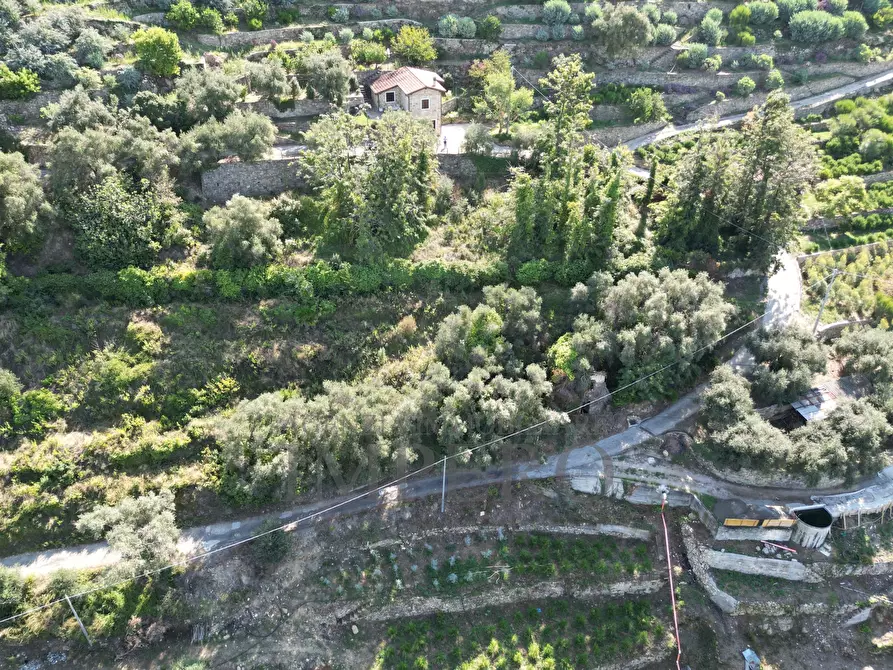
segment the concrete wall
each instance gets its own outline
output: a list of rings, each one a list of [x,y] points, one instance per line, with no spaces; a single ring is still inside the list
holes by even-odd
[[[303,179],[298,175],[298,165],[291,159],[281,159],[247,163],[237,162],[220,164],[217,168],[204,172],[201,177],[203,197],[210,203],[224,203],[236,194],[248,196],[266,196],[303,188],[305,184]]]
[[[703,555],[706,562],[711,568],[735,571],[740,573],[780,578],[792,581],[803,581],[813,583],[821,582],[822,578],[810,571],[807,567],[796,560],[788,560],[760,558],[734,553],[711,550],[704,550]]]
[[[790,541],[793,529],[753,527],[755,528],[737,527],[719,526],[716,532],[715,539],[721,541],[759,541],[764,540],[772,542],[785,542]]]

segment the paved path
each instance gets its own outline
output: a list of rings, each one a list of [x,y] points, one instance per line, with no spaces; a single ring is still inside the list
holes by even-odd
[[[869,91],[889,83],[893,80],[893,67],[889,71],[859,80],[824,93],[791,101],[793,109],[821,109],[830,103],[857,93]],[[738,124],[744,119],[746,113],[741,113],[723,117],[714,122],[704,120],[680,125],[669,124],[663,128],[628,141],[623,144],[633,151],[643,146],[663,141],[684,133],[696,130],[713,130]]]
[[[782,501],[809,502],[809,495],[842,493],[845,489],[801,491],[787,489],[747,487],[729,483],[707,475],[688,472],[680,467],[664,464],[651,467],[638,463],[627,465],[612,460],[654,438],[678,429],[681,424],[697,412],[700,386],[660,413],[638,425],[593,443],[552,456],[543,463],[536,461],[499,465],[488,469],[448,472],[448,496],[461,489],[482,487],[507,481],[539,480],[560,477],[595,477],[607,467],[613,467],[615,476],[647,483],[664,484],[683,491],[708,494],[718,497],[739,497],[760,504]],[[284,524],[335,506],[333,510],[317,515],[321,519],[335,518],[401,502],[440,495],[442,481],[439,472],[435,475],[416,478],[357,499],[356,494],[299,506],[283,512],[259,515],[237,521],[219,523],[184,530],[179,546],[185,555],[215,548],[250,536],[265,520],[274,519]],[[23,554],[2,559],[0,565],[17,568],[27,575],[47,574],[60,569],[81,569],[102,567],[115,563],[120,557],[103,542],[74,547]],[[610,457],[613,462],[606,464],[603,457]]]
[[[793,255],[786,251],[779,254],[777,271],[767,280],[767,302],[762,324],[764,328],[779,327],[787,325],[800,310],[802,286],[800,266]]]

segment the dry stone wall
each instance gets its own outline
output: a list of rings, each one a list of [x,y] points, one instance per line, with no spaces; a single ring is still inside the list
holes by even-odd
[[[666,122],[653,122],[647,124],[601,128],[596,130],[587,131],[587,135],[592,141],[599,142],[609,147],[613,147],[630,140],[655,131],[667,125]]]
[[[292,159],[281,159],[246,163],[240,162],[224,163],[213,169],[203,173],[201,178],[203,195],[206,201],[213,203],[224,203],[236,194],[253,197],[275,195],[286,191],[302,189],[305,185],[304,180],[298,174],[298,167]]]
[[[44,91],[27,100],[8,100],[0,101],[0,115],[5,116],[8,122],[13,125],[26,124],[36,124],[41,121],[40,110],[44,107],[59,100],[61,92],[55,91]]]

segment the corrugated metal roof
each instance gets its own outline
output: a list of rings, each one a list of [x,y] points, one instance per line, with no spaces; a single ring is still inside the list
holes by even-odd
[[[446,92],[442,78],[434,72],[412,67],[402,67],[397,70],[386,73],[370,85],[372,92],[376,94],[397,87],[406,95],[428,88],[442,92]]]

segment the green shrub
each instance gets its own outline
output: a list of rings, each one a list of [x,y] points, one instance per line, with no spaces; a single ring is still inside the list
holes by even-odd
[[[779,10],[779,16],[784,23],[789,23],[792,17],[797,13],[806,10],[816,10],[818,5],[818,0],[775,0]]]
[[[706,44],[698,43],[690,43],[688,49],[682,52],[677,56],[677,60],[686,67],[690,69],[697,69],[702,66],[708,54],[708,48]]]
[[[840,100],[835,103],[834,110],[836,115],[840,115],[852,113],[856,108],[856,104],[854,100],[848,99],[843,99],[845,100]]]
[[[676,12],[672,10],[667,10],[663,12],[660,21],[661,23],[674,26],[678,23],[678,16]]]
[[[223,207],[215,207],[204,213],[203,220],[208,230],[208,235],[211,246],[211,259],[215,267],[228,269],[248,267],[266,262],[275,257],[280,251],[282,230],[278,221],[270,216],[270,208],[266,203],[236,195]]]
[[[777,20],[779,16],[779,9],[775,2],[764,0],[757,0],[752,2],[748,2],[746,5],[750,11],[750,23],[754,25],[763,26],[770,24]]]
[[[789,25],[792,39],[797,42],[812,44],[837,40],[843,37],[845,28],[844,22],[841,18],[824,11],[809,10],[799,12],[792,17]]]
[[[840,16],[847,10],[848,6],[848,0],[827,0],[826,5],[826,9],[831,13]]]
[[[483,19],[478,27],[478,35],[481,39],[488,40],[495,40],[502,34],[503,28],[500,20],[497,16],[489,15]]]
[[[218,10],[206,7],[201,10],[199,24],[202,28],[215,35],[222,35],[225,29],[223,18]]]
[[[868,31],[868,25],[864,17],[861,13],[853,11],[845,11],[842,16],[844,35],[851,39],[859,39]]]
[[[730,31],[736,34],[747,29],[751,19],[750,3],[736,6],[729,14],[729,23]]]
[[[247,23],[252,30],[257,30],[262,27],[263,21],[267,19],[269,8],[267,4],[261,0],[240,0],[238,5],[242,10]]]
[[[169,76],[179,74],[179,64],[182,54],[177,35],[162,28],[157,27],[143,28],[133,33],[134,49],[141,64],[151,73],[160,76]]]
[[[469,17],[462,17],[458,22],[458,37],[464,39],[472,39],[476,36],[477,27],[473,19]]]
[[[516,272],[516,279],[521,285],[528,286],[534,286],[542,283],[552,278],[553,274],[552,264],[547,261],[542,259],[540,260],[531,260],[521,265]]]
[[[546,0],[543,7],[543,20],[548,25],[564,24],[568,22],[572,10],[567,0]]]
[[[541,42],[545,42],[549,41],[550,37],[550,31],[545,27],[541,27],[537,29],[535,35],[535,39]]]
[[[38,389],[24,392],[15,399],[13,407],[13,427],[16,432],[23,435],[37,436],[45,432],[49,425],[63,414],[67,409],[64,401],[51,391],[46,389]]]
[[[657,25],[660,21],[661,17],[661,11],[657,4],[649,3],[642,6],[641,11],[647,16],[649,20],[653,25]]]
[[[721,9],[714,7],[707,11],[704,18],[705,18],[718,24],[721,24],[723,19],[723,13]]]
[[[667,46],[673,43],[676,38],[676,29],[671,25],[662,23],[655,28],[654,35],[654,44],[661,46]]]
[[[367,41],[365,40],[353,40],[350,45],[351,56],[356,63],[363,64],[373,64],[384,63],[387,59],[386,49],[384,45],[379,43]]]
[[[165,15],[165,19],[174,26],[179,29],[189,31],[196,27],[200,19],[200,13],[192,4],[189,0],[178,0],[173,4]]]
[[[749,32],[746,31],[738,33],[737,38],[739,43],[743,46],[752,46],[755,44],[756,40],[755,36]]]
[[[85,263],[93,268],[116,269],[128,266],[149,266],[160,248],[160,243],[174,213],[170,202],[163,201],[146,182],[137,187],[129,186],[125,179],[113,175],[76,198],[74,206],[66,207],[66,218],[78,235],[74,246]]]
[[[336,8],[332,7],[329,8],[329,15],[331,20],[335,23],[346,23],[350,17],[350,11],[348,6],[340,6]]]
[[[444,38],[453,38],[457,35],[459,26],[458,17],[453,14],[449,14],[440,18],[438,22],[438,34]]]
[[[0,617],[4,618],[12,616],[19,612],[25,604],[25,600],[27,592],[26,582],[17,570],[0,566]]]
[[[255,561],[263,566],[275,565],[283,561],[291,550],[292,544],[291,534],[280,530],[274,530],[281,525],[274,520],[268,520],[261,525],[255,534],[260,536],[249,544],[251,554]]]
[[[350,44],[354,37],[354,33],[351,29],[346,28],[339,30],[338,36],[338,40],[343,44]]]
[[[755,90],[756,86],[755,82],[750,77],[744,76],[735,83],[735,90],[736,94],[742,97],[747,97]]]
[[[0,63],[0,100],[23,100],[32,96],[40,92],[40,78],[33,72],[25,68],[13,72],[6,63]]]
[[[722,65],[722,57],[718,53],[713,56],[709,57],[705,59],[701,67],[706,71],[711,72],[715,72],[719,71]]]
[[[698,39],[705,44],[712,46],[716,46],[720,44],[723,36],[723,31],[719,23],[705,17],[700,24],[698,31]],[[739,5],[739,8],[744,7]]]
[[[887,7],[881,9],[872,16],[872,20],[875,26],[882,30],[884,29],[893,23],[893,8]]]
[[[778,69],[772,69],[768,74],[766,79],[765,86],[767,90],[773,90],[783,88],[785,83],[783,76]]]

